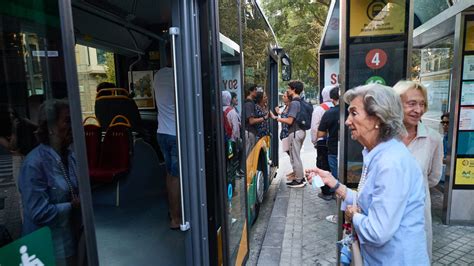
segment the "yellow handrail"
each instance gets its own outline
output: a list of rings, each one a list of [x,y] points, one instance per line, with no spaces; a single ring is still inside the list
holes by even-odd
[[[101,126],[99,120],[94,116],[87,116],[83,121],[83,125],[86,125],[87,120],[91,119],[95,120],[97,124],[99,127]]]
[[[129,119],[122,115],[116,115],[112,120],[110,124],[109,123],[109,128],[113,126],[122,125],[126,126],[130,128],[131,128],[131,123],[130,125]],[[122,119],[126,122],[114,122],[118,119]]]

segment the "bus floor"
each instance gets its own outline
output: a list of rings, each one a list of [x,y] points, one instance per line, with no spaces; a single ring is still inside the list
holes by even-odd
[[[184,234],[179,231],[170,230],[168,226],[169,221],[168,217],[166,197],[145,199],[132,205],[122,206],[118,207],[98,206],[94,207],[96,231],[99,259],[100,265],[185,265],[184,238]]]
[[[166,172],[164,164],[160,164],[155,152],[148,143],[139,140],[134,142],[134,150],[131,162],[131,168],[128,175],[118,180],[119,184],[115,183],[97,188],[92,191],[98,251],[100,265],[185,265],[185,247],[184,242],[185,234],[179,231],[169,230],[168,208],[165,179]],[[116,206],[117,192],[119,196],[118,206]]]

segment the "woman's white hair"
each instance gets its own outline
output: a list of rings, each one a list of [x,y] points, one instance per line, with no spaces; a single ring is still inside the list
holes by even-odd
[[[365,110],[369,116],[374,116],[378,118],[380,122],[379,140],[384,141],[394,138],[399,138],[404,135],[406,135],[406,129],[403,123],[403,118],[404,114],[400,98],[391,87],[378,84],[370,84],[357,87],[346,92],[343,98],[345,102],[349,104],[353,100],[358,97],[361,97],[364,105]]]
[[[424,108],[424,112],[428,112],[428,103],[427,90],[425,86],[418,82],[405,80],[400,80],[400,81],[396,83],[393,87],[395,91],[400,97],[404,94],[409,90],[412,89],[419,90],[422,94],[424,98],[425,102]]]

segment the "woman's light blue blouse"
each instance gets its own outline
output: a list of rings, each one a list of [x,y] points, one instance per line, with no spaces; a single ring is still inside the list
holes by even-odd
[[[358,193],[348,189],[346,198],[342,205],[343,210],[348,205],[352,205],[355,199],[362,212],[353,216],[353,224],[359,238],[362,255],[365,265],[429,265],[429,261],[426,248],[426,238],[424,228],[424,205],[425,191],[423,183],[423,175],[415,159],[401,141],[393,139],[379,144],[369,152],[366,148],[363,152],[364,160],[364,167],[367,167],[367,178],[364,186]]]
[[[51,230],[56,258],[66,258],[75,254],[76,246],[70,222],[72,210],[71,201],[71,194],[68,185],[61,168],[61,159],[57,152],[51,147],[47,145],[41,144],[28,154],[23,163],[19,177],[19,188],[21,195],[23,207],[23,235],[26,235],[47,225]],[[74,189],[77,193],[76,163],[71,151],[69,152],[68,161],[68,174]]]

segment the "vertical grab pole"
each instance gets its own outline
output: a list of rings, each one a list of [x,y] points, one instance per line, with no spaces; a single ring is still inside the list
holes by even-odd
[[[180,230],[182,231],[186,231],[190,229],[190,225],[189,221],[186,221],[185,216],[184,202],[183,189],[182,166],[181,142],[180,135],[180,120],[179,109],[180,111],[179,105],[177,85],[177,70],[176,65],[177,67],[176,58],[176,36],[179,35],[179,27],[169,27],[169,33],[171,36],[172,46],[173,72],[175,99],[175,105],[176,127],[176,131],[178,154],[179,175],[180,181],[180,187],[181,207],[182,221],[181,219]]]

